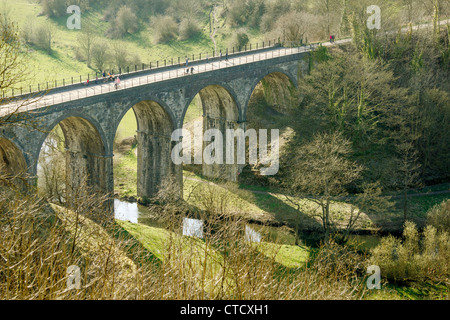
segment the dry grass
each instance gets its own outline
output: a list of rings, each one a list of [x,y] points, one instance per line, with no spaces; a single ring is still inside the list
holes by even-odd
[[[198,213],[205,222],[205,240],[177,235],[183,216],[179,204],[168,202],[160,212],[161,218],[172,223],[162,236],[164,247],[158,259],[139,241],[139,235],[125,232],[109,217],[102,215],[101,202],[98,197],[88,196],[78,199],[77,204],[70,210],[45,203],[36,197],[13,192],[11,188],[2,188],[0,192],[0,228],[1,232],[0,251],[0,299],[209,299],[359,299],[364,293],[357,266],[362,262],[357,262],[341,249],[330,247],[309,261],[309,267],[286,267],[277,262],[277,252],[281,247],[275,246],[270,255],[262,253],[257,244],[245,242],[242,232],[245,223],[238,213],[226,211],[226,198],[205,194],[203,201],[206,210]],[[81,273],[81,288],[68,290],[67,283],[68,278],[67,269],[73,265],[79,266]]]
[[[373,249],[371,263],[380,266],[383,277],[394,282],[417,281],[433,281],[438,283],[442,283],[448,286],[450,285],[450,237],[447,231],[437,231],[436,228],[430,225],[425,228],[422,234],[419,233],[415,224],[408,221],[405,224],[403,235],[403,240],[390,236],[382,238],[381,244]]]

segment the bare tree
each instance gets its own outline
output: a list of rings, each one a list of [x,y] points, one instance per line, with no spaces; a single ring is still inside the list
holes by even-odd
[[[412,188],[419,187],[421,186],[420,177],[420,170],[421,166],[418,157],[418,153],[416,149],[413,141],[406,137],[399,142],[396,147],[398,153],[397,166],[399,178],[399,188],[401,189],[403,196],[403,218],[405,223],[407,221],[409,208],[408,203],[408,191]]]
[[[36,100],[33,96],[16,101],[15,95],[19,93],[21,85],[28,79],[29,75],[27,71],[27,56],[23,54],[23,50],[17,26],[7,19],[4,19],[0,13],[0,21],[2,21],[0,28],[0,130],[2,131],[9,126],[23,126],[32,128],[37,130],[41,130],[38,121],[29,116],[29,113],[23,110]],[[0,183],[8,185],[12,188],[22,190],[28,183],[27,169],[25,160],[20,153],[8,139],[0,138]]]
[[[113,59],[116,67],[121,68],[126,68],[128,63],[128,52],[127,50],[120,41],[114,41],[112,45]]]
[[[78,37],[79,48],[86,59],[87,61],[87,66],[89,67],[91,66],[92,50],[93,47],[97,37],[96,36],[95,30],[94,26],[90,23],[86,21],[83,25],[81,32]]]
[[[122,6],[119,10],[116,17],[115,22],[117,28],[120,34],[123,36],[123,35],[135,33],[138,29],[138,21],[136,16],[131,9],[125,6]]]
[[[321,213],[319,216],[322,222],[325,242],[328,242],[331,233],[334,229],[333,214],[331,207],[331,202],[337,197],[342,197],[347,195],[345,186],[356,181],[359,177],[363,168],[355,162],[348,159],[351,152],[351,143],[338,132],[332,133],[322,133],[316,134],[311,142],[299,149],[296,159],[291,168],[289,183],[292,192],[304,197],[307,196],[320,207]]]
[[[33,37],[33,43],[40,49],[45,51],[49,54],[53,53],[52,52],[52,42],[55,35],[57,31],[53,25],[49,22],[45,22],[37,27]]]
[[[24,108],[36,100],[35,96],[17,101],[14,100],[14,96],[20,92],[22,84],[28,80],[30,75],[27,71],[27,66],[28,56],[23,53],[22,47],[17,26],[13,22],[8,26],[2,25],[0,28],[0,127],[10,125],[31,126],[38,130],[39,125],[22,112]],[[5,21],[0,15],[0,20]],[[27,119],[26,123],[21,120]]]
[[[13,24],[6,27],[2,25],[0,31],[1,32],[0,37],[0,89],[3,96],[7,95],[7,91],[17,87],[19,84],[25,80],[26,63],[25,65],[26,57],[21,52],[21,45],[17,28]],[[3,20],[1,14],[0,16],[0,20]]]
[[[325,18],[327,35],[331,35],[333,29],[335,24],[335,20],[341,17],[340,11],[341,12],[344,8],[342,5],[341,0],[320,0],[315,3],[316,7],[317,5],[318,12],[322,14]]]
[[[280,17],[276,24],[278,29],[279,37],[288,42],[302,42],[308,29],[308,23],[312,20],[310,16],[306,14],[294,12],[290,12]]]
[[[375,183],[366,183],[362,185],[363,192],[359,193],[354,198],[350,200],[351,204],[350,215],[343,233],[339,239],[341,243],[346,243],[357,222],[361,218],[362,213],[371,214],[379,214],[387,212],[388,210],[392,208],[393,204],[390,200],[390,197],[382,197],[382,189],[379,183],[377,182]]]
[[[273,27],[271,32],[266,33],[265,38],[267,40],[280,39],[280,41],[293,42],[300,43],[307,42],[307,39],[318,38],[320,37],[316,27],[319,25],[314,15],[308,13],[292,11],[281,16],[273,23]]]
[[[111,59],[110,48],[107,42],[103,41],[98,41],[94,43],[91,53],[92,51],[92,58],[94,66],[101,72],[102,71],[103,71],[110,60]]]
[[[420,129],[422,120],[416,110],[420,104],[418,96],[415,101],[414,98],[408,97],[403,104],[392,109],[389,114],[389,119],[386,120],[387,125],[396,129],[390,135],[391,142],[394,147],[395,167],[396,172],[395,177],[395,187],[403,194],[403,216],[405,223],[407,219],[409,211],[408,200],[408,191],[412,188],[416,188],[422,185],[420,180],[421,166],[419,159],[419,154],[417,146],[418,142],[421,137],[421,133]]]
[[[62,150],[64,142],[62,136],[59,126],[56,127],[49,135],[45,141],[41,150],[41,154],[39,159],[38,172],[39,179],[38,180],[38,189],[40,194],[51,202],[55,202],[59,204],[64,204],[65,200],[65,182],[66,184],[65,168],[66,164],[64,152]]]

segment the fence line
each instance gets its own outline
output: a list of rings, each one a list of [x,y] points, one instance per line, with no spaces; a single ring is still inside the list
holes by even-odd
[[[255,62],[309,51],[321,46],[321,43],[307,46],[294,46],[293,42],[290,47],[281,47],[277,50],[271,50],[245,55],[235,56],[240,52],[228,56],[228,61],[226,55],[217,60],[216,56],[214,61],[209,61],[209,57],[201,60],[197,60],[195,66],[188,67],[181,65],[175,70],[163,70],[159,73],[155,72],[152,79],[151,75],[142,75],[135,84],[135,77],[120,82],[120,86],[115,91],[123,90],[143,85],[171,79],[186,77],[193,74],[194,69],[196,73],[202,73]],[[31,110],[50,105],[49,100],[54,104],[76,100],[105,93],[105,92],[111,92],[114,83],[104,83],[105,77],[90,85],[86,85],[85,89],[78,88],[64,92],[52,94],[48,96],[44,96],[40,101],[36,101],[27,105],[25,109],[19,111],[30,111],[30,106],[32,106]],[[146,70],[142,70],[131,73],[137,76],[141,72]],[[262,49],[256,49],[248,52],[260,51]],[[75,89],[77,94],[73,96]],[[8,105],[8,115],[10,110]],[[156,69],[147,69],[151,71]],[[119,77],[124,74],[118,74]],[[280,46],[277,42],[276,46]],[[265,49],[269,47],[262,47]],[[80,92],[82,93],[80,98]]]
[[[84,83],[88,80],[91,82],[96,81],[97,77],[99,81],[105,79],[100,71],[94,74],[88,73],[86,78],[83,78],[83,75],[73,76],[61,79],[57,79],[34,85],[29,85],[26,87],[14,88],[7,94],[4,93],[3,98],[15,97],[17,92],[19,97],[26,94],[35,94],[47,91],[53,89],[57,89]],[[113,69],[108,71],[114,75],[116,70],[118,75],[121,75],[146,71],[155,70],[172,66],[181,66],[186,63],[179,56],[178,59],[170,58],[171,64],[167,64],[167,58],[161,61],[164,61],[164,65],[160,64],[160,60],[156,61],[156,69],[151,61],[147,64],[143,63],[134,65],[134,72],[133,70],[133,66],[128,66],[125,68],[118,67],[118,70]],[[242,48],[238,48],[232,47],[232,49],[227,48],[224,50],[225,54],[231,55],[267,49],[273,48],[287,44],[292,46],[292,43],[301,44],[299,41],[293,42],[281,42],[274,39],[273,41],[265,42],[266,41],[261,42],[261,47],[258,42],[252,48],[252,44],[246,45]],[[197,60],[195,60],[196,55],[194,54],[185,56],[185,58],[189,58],[188,62],[204,62],[210,59],[214,59],[220,56],[221,51],[217,52],[212,51],[212,56],[208,56],[207,52],[203,57],[203,53],[200,53]],[[177,65],[173,62],[178,60]]]

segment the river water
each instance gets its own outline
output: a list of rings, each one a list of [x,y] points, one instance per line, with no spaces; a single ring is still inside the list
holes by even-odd
[[[150,210],[146,207],[136,203],[125,202],[117,199],[114,200],[115,212],[115,218],[119,220],[128,221],[135,223],[140,223],[156,227],[164,227],[155,219],[149,218],[150,214]],[[351,238],[361,243],[363,248],[368,249],[375,247],[380,243],[381,237],[377,235],[352,235]],[[183,233],[186,235],[199,235],[198,225],[200,225],[200,221],[198,219],[198,224],[192,221],[185,221],[186,225],[183,229]],[[255,242],[263,241],[260,234],[254,230],[258,230],[258,225],[250,225],[246,230],[246,238],[250,239]],[[304,235],[304,237],[300,236],[300,238],[304,238],[306,244],[313,247],[317,245],[317,236],[309,235]],[[293,244],[294,238],[290,239],[283,239],[286,244]],[[272,239],[272,241],[276,241],[276,239]]]

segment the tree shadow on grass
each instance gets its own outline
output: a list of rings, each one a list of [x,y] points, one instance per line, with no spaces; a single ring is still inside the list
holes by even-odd
[[[125,229],[116,222],[115,221],[112,230],[107,230],[115,238],[126,242],[125,252],[134,262],[140,266],[151,264],[159,268],[163,262],[150,251],[143,246],[138,240]]]
[[[188,170],[193,173],[200,179],[205,180],[198,183],[211,183],[232,193],[242,200],[254,205],[271,216],[273,218],[269,221],[263,221],[256,218],[249,219],[248,223],[273,227],[287,226],[295,231],[298,226],[299,240],[309,245],[318,243],[321,239],[322,227],[321,223],[309,215],[302,211],[298,211],[294,208],[290,206],[280,199],[268,192],[264,191],[255,191],[249,190],[240,186],[234,187],[228,187],[223,185],[224,180],[209,178],[204,176],[197,170]]]
[[[322,225],[314,218],[302,211],[298,211],[294,208],[285,203],[285,202],[269,193],[263,192],[255,192],[239,189],[228,189],[243,200],[248,201],[269,214],[273,217],[273,221],[268,224],[277,227],[284,225],[296,230],[298,226],[298,232],[299,240],[308,245],[317,242],[317,233],[320,233],[322,229]],[[252,220],[251,223],[260,224],[264,224],[262,221]]]

